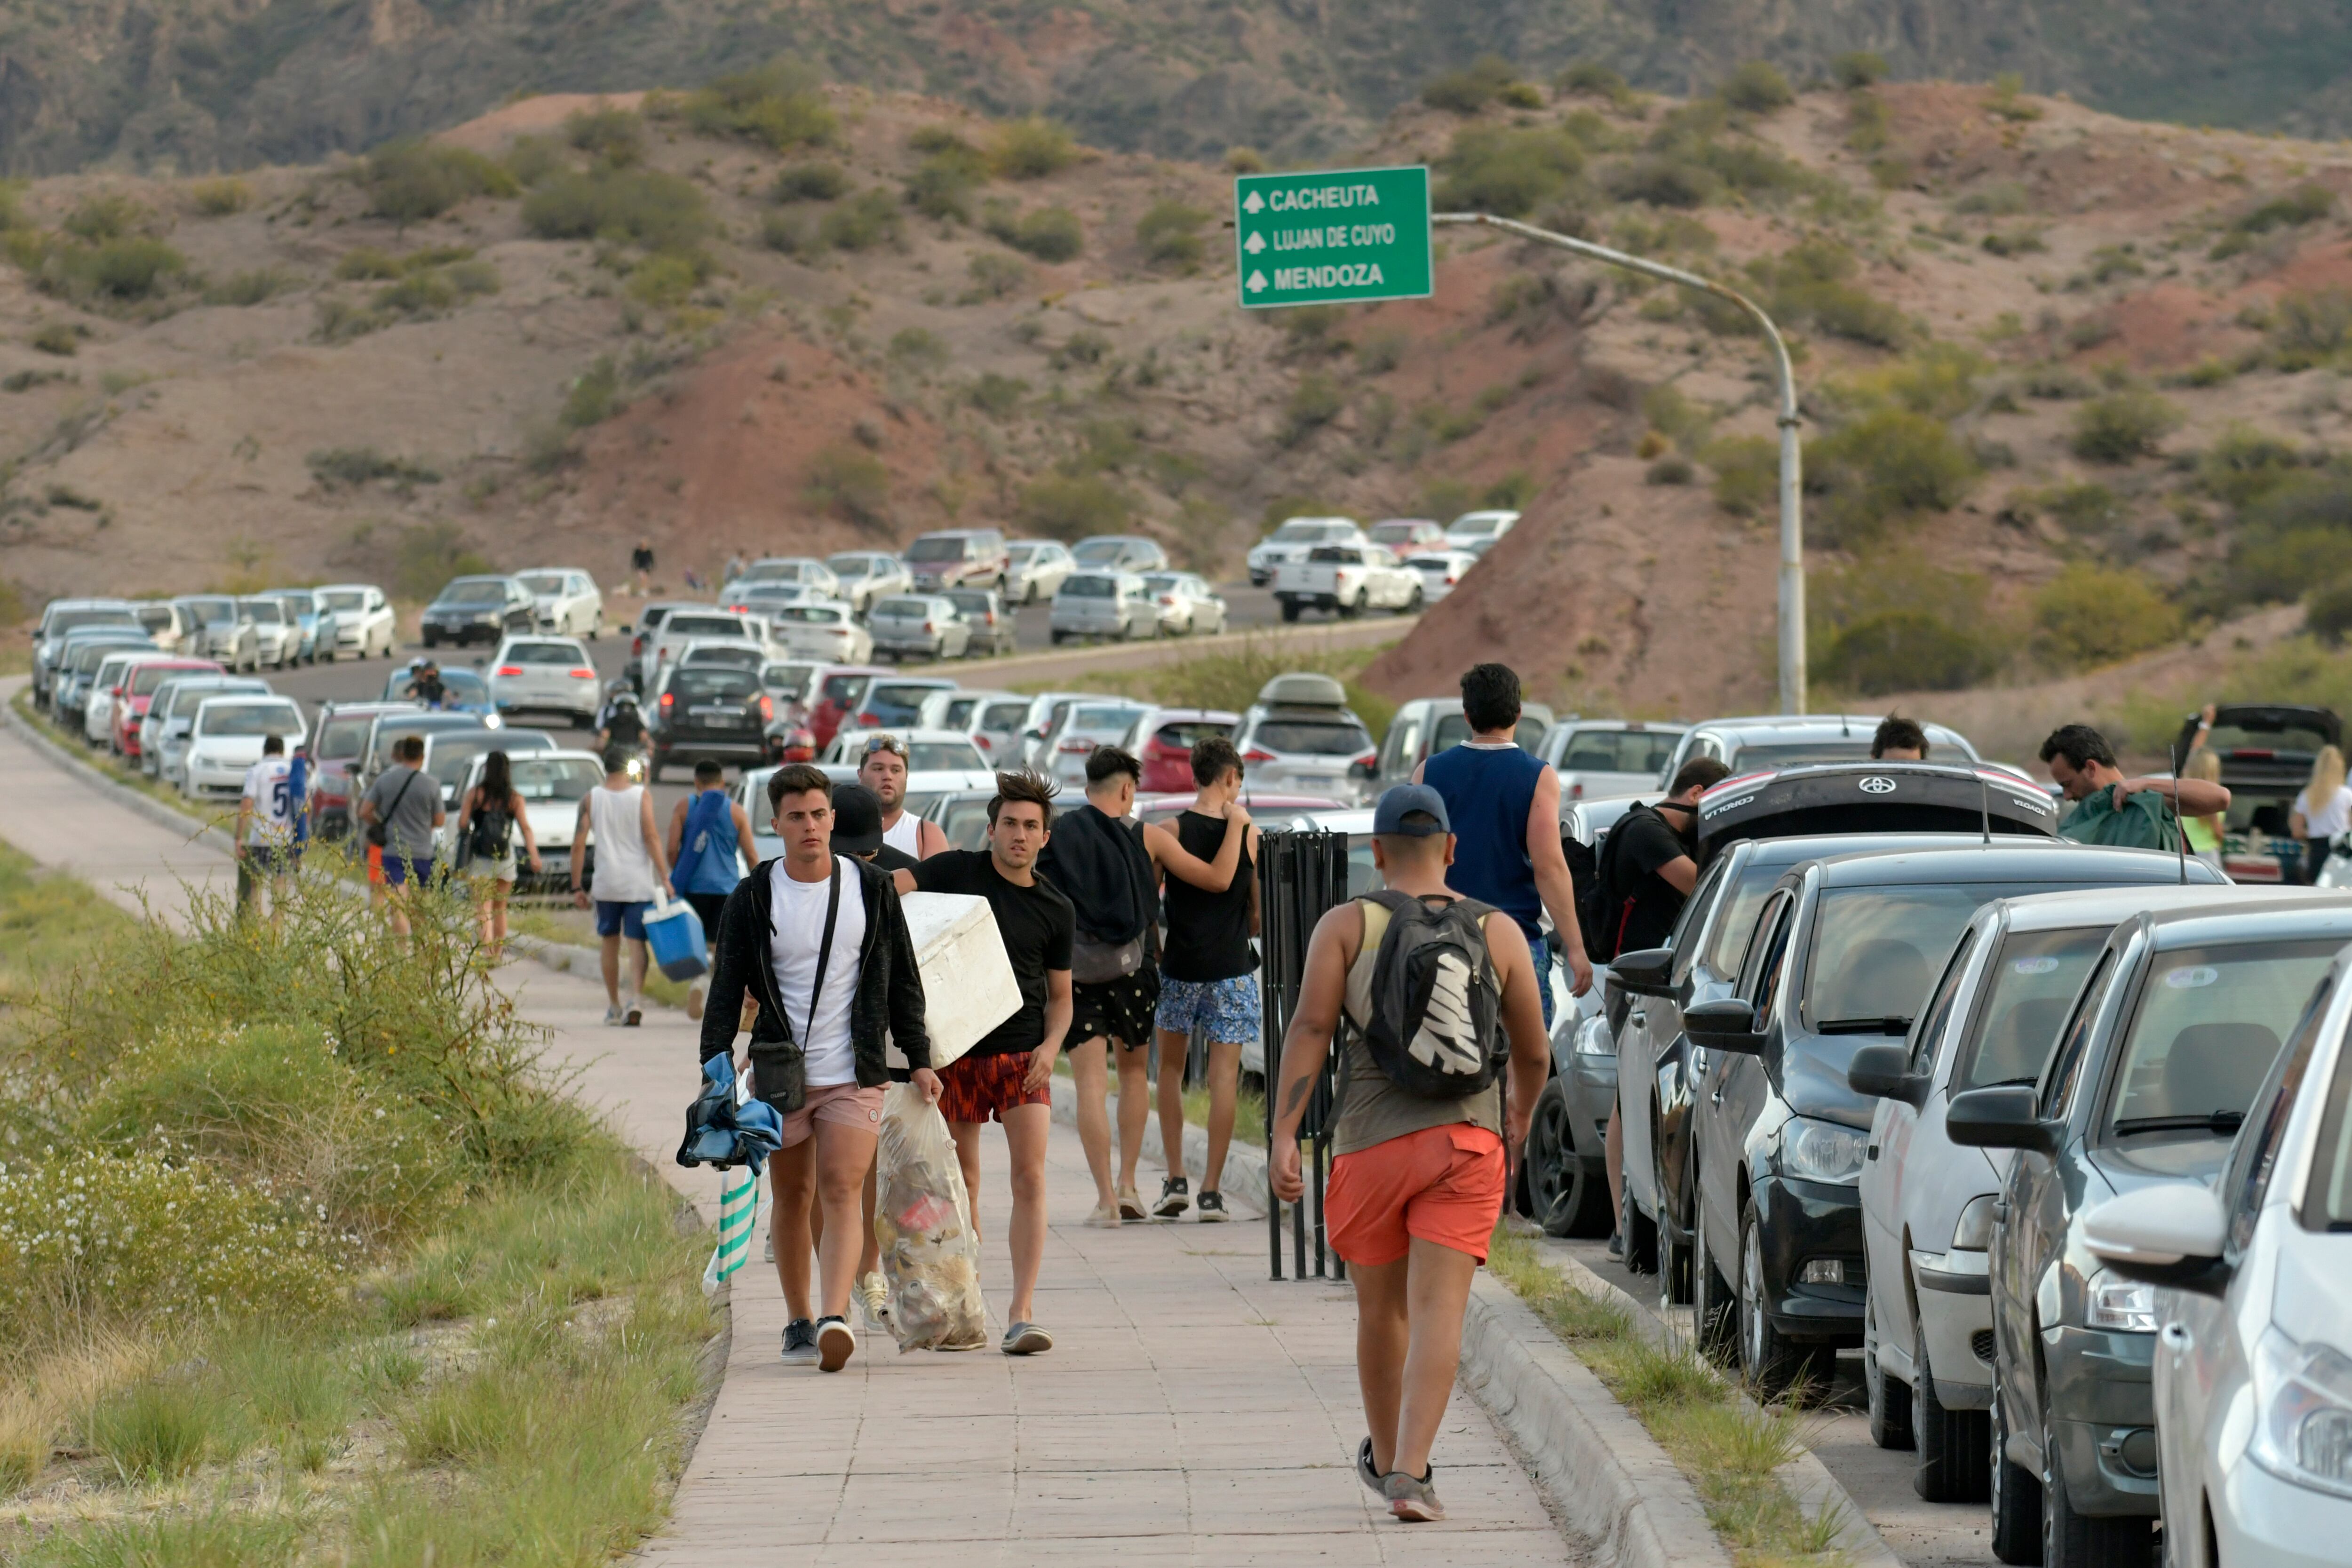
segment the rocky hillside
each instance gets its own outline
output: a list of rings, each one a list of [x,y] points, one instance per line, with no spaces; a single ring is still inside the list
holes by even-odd
[[[1538,248],[1457,230],[1442,250],[1434,298],[1347,310],[1245,312],[1235,307],[1219,169],[1085,148],[1044,122],[990,121],[940,99],[803,84],[786,72],[684,95],[534,99],[371,159],[189,181],[88,174],[37,182],[0,216],[0,572],[18,595],[367,574],[423,594],[460,564],[573,562],[612,577],[644,536],[674,583],[743,550],[827,550],[962,521],[1066,535],[1141,528],[1202,569],[1228,572],[1269,520],[1307,509],[1443,517],[1477,502],[1524,504],[1529,521],[1370,679],[1394,693],[1444,688],[1465,662],[1500,653],[1561,703],[1654,712],[1753,707],[1773,689],[1769,418],[1760,346],[1733,313]],[[1803,357],[1815,679],[1825,700],[2058,679],[2307,600],[2319,626],[2351,623],[2352,458],[2338,370],[2352,344],[2352,157],[2334,146],[2138,125],[2000,88],[1883,84],[1790,94],[1773,72],[1748,69],[1706,98],[1650,99],[1588,71],[1569,89],[1494,79],[1451,108],[1406,108],[1344,157],[1434,164],[1443,204],[1517,215],[1713,271],[1766,300]]]
[[[326,6],[298,0],[113,0],[62,7],[38,0],[0,0],[0,173],[59,173],[104,160],[127,168],[200,171],[302,161],[450,126],[520,94],[688,86],[788,51],[839,80],[943,95],[991,114],[1051,113],[1098,145],[1178,157],[1214,156],[1239,143],[1286,159],[1318,159],[1357,142],[1442,70],[1496,54],[1538,82],[1581,58],[1606,61],[1643,89],[1702,91],[1740,60],[1767,57],[1799,79],[1822,77],[1852,51],[1875,51],[1900,79],[1984,80],[2012,71],[2029,87],[2141,118],[2336,135],[2352,128],[2352,36],[2335,0],[1977,0],[1963,6],[1907,0],[1592,0],[1550,6],[1458,0],[1083,0],[1066,5],[812,0],[759,9],[698,0],[381,0]]]

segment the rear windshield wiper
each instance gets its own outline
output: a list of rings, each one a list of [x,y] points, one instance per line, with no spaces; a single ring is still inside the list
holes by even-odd
[[[2225,1110],[2200,1115],[2173,1115],[2123,1119],[2115,1123],[2113,1131],[2117,1135],[2175,1131],[2206,1131],[2215,1132],[2234,1132],[2244,1121],[2244,1111]]]
[[[1880,1017],[1835,1019],[1821,1022],[1815,1026],[1816,1032],[1828,1035],[1849,1034],[1879,1034],[1900,1036],[1907,1034],[1913,1020],[1906,1016],[1888,1016]]]

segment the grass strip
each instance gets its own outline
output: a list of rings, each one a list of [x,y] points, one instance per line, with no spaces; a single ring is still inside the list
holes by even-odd
[[[226,829],[232,827],[236,812],[233,802],[226,811],[187,798],[175,790],[146,776],[139,768],[114,755],[110,749],[90,747],[85,737],[58,725],[35,703],[29,682],[15,696],[14,710],[44,737],[110,778],[188,816]]]
[[[1694,1485],[1709,1521],[1745,1568],[1843,1563],[1846,1555],[1834,1544],[1844,1520],[1832,1502],[1809,1513],[1782,1485],[1776,1472],[1804,1450],[1809,1415],[1798,1404],[1759,1409],[1740,1401],[1735,1386],[1691,1345],[1675,1338],[1659,1343],[1641,1336],[1624,1306],[1579,1290],[1540,1260],[1535,1241],[1510,1229],[1499,1223],[1490,1244],[1488,1268],[1530,1307],[1645,1427]]]

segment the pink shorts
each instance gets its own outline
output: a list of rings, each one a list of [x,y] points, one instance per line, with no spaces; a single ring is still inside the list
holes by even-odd
[[[1469,1255],[1483,1263],[1504,1198],[1505,1161],[1502,1139],[1495,1132],[1465,1122],[1432,1127],[1335,1158],[1324,1200],[1331,1246],[1348,1263],[1380,1266],[1406,1257],[1412,1238],[1418,1237]]]
[[[877,1134],[885,1095],[882,1087],[863,1088],[853,1082],[806,1089],[803,1108],[782,1116],[782,1146],[790,1149],[813,1136],[817,1121],[857,1127]]]

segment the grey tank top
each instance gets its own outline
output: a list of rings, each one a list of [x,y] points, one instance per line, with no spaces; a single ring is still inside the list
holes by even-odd
[[[1361,948],[1346,976],[1343,1008],[1350,1026],[1341,1031],[1341,1091],[1332,1144],[1334,1156],[1351,1153],[1433,1127],[1465,1123],[1502,1134],[1501,1079],[1484,1091],[1458,1100],[1433,1100],[1400,1089],[1381,1071],[1361,1035],[1371,1015],[1371,984],[1381,942],[1388,924],[1389,911],[1381,906],[1357,900],[1365,924]]]

